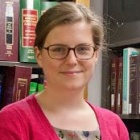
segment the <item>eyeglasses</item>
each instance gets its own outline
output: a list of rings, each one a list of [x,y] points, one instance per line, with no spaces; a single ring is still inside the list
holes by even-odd
[[[48,52],[49,57],[53,59],[61,60],[66,58],[68,55],[71,49],[72,50],[73,50],[76,57],[77,58],[81,60],[87,60],[92,58],[94,54],[94,53],[97,49],[93,46],[85,44],[81,44],[76,46],[77,47],[71,48],[65,45],[61,44],[53,44],[55,45],[51,45],[47,47],[43,47],[43,49],[47,50]]]

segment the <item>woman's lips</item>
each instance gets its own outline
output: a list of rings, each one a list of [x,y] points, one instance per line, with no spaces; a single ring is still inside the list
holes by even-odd
[[[83,72],[81,71],[65,71],[60,73],[67,74],[77,74]]]

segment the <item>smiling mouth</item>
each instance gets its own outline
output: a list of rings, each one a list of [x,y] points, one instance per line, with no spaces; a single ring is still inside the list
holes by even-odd
[[[67,74],[75,74],[82,73],[82,71],[64,71],[66,72],[62,72],[60,73]]]

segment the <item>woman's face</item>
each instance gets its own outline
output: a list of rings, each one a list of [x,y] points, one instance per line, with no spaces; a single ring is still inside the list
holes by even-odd
[[[70,51],[68,55],[65,59],[59,60],[53,59],[49,57],[47,50],[43,49],[40,52],[36,46],[35,51],[37,58],[38,63],[43,70],[46,78],[47,79],[48,87],[52,87],[55,88],[55,87],[72,89],[79,88],[83,88],[87,83],[90,79],[92,75],[96,60],[97,60],[97,51],[95,52],[93,57],[91,59],[87,60],[81,60],[77,59],[75,55],[73,50]],[[71,48],[73,48],[78,45],[83,44],[89,44],[94,47],[94,41],[93,43],[92,35],[91,26],[88,24],[82,21],[83,22],[79,22],[72,24],[66,25],[62,25],[58,26],[51,30],[47,37],[46,38],[44,46],[46,47],[55,44],[60,44],[65,45]]]

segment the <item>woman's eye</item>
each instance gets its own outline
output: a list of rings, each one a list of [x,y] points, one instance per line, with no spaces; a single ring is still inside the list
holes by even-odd
[[[80,48],[79,46],[78,51],[88,51],[89,49],[89,47],[83,46],[81,47]]]
[[[65,51],[65,48],[61,47],[56,47],[58,48],[53,48],[52,51],[55,52],[61,52]]]

